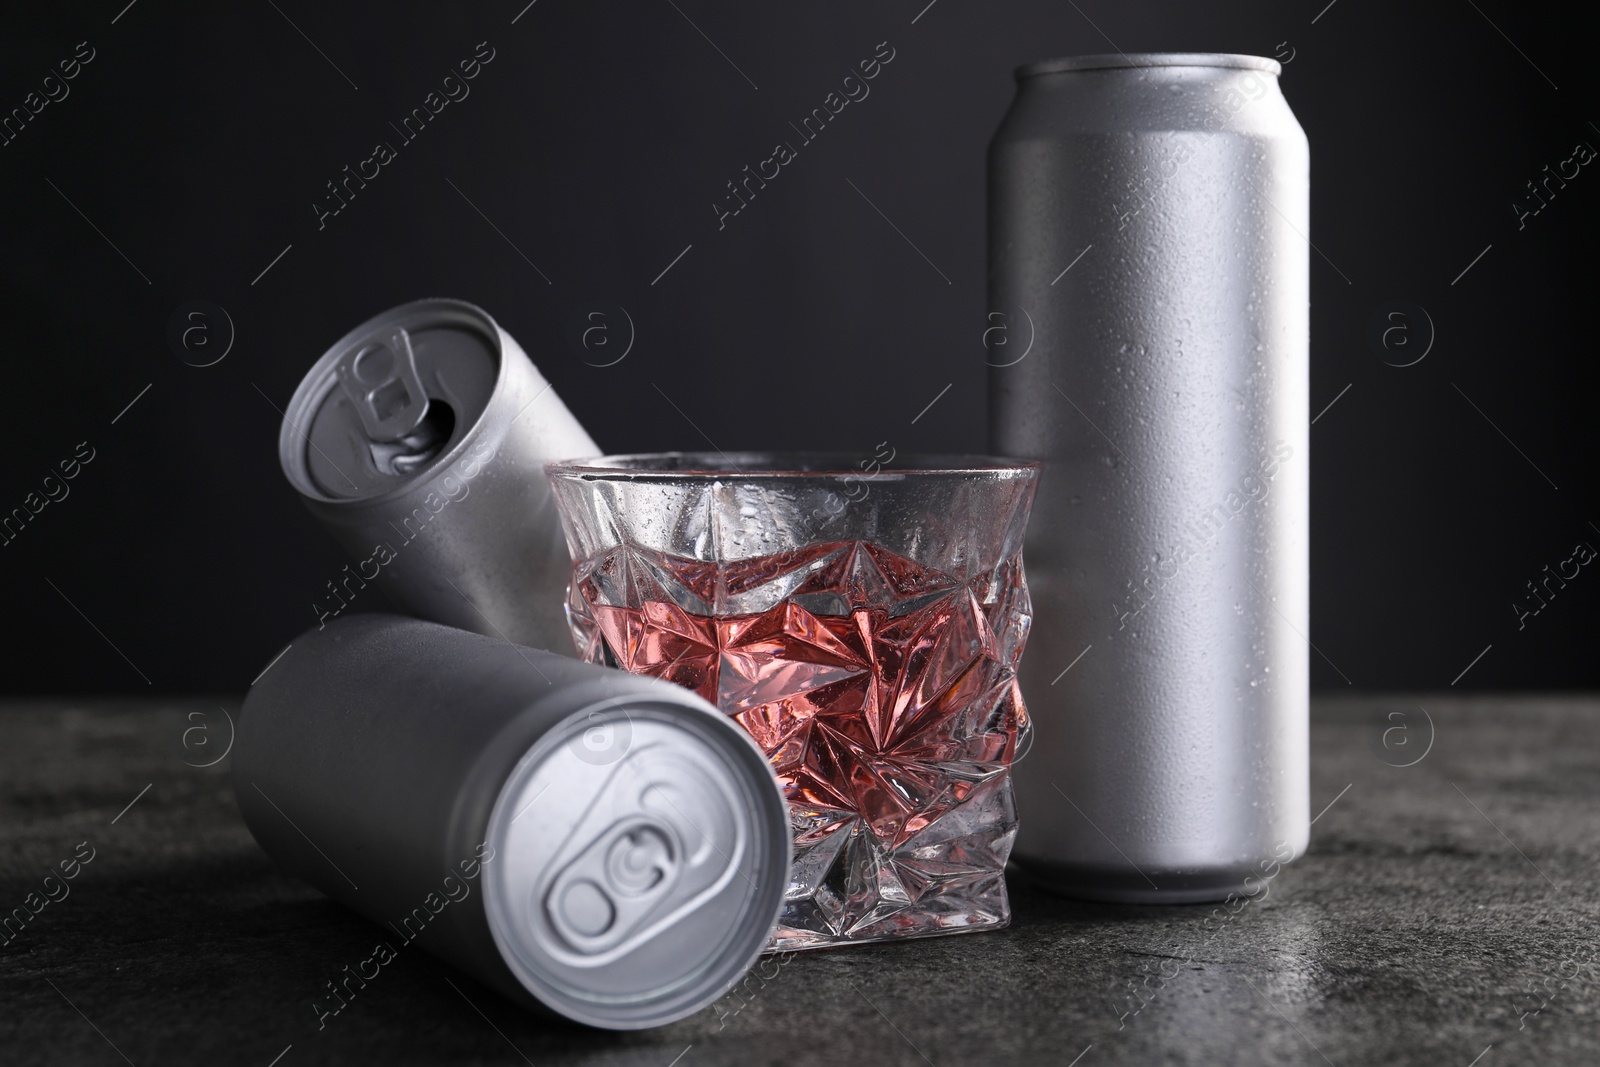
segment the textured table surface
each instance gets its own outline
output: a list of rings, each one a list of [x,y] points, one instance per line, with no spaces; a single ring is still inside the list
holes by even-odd
[[[277,872],[248,835],[235,808],[225,760],[204,768],[226,745],[232,701],[14,701],[0,709],[0,911],[19,907],[59,862],[92,852],[63,898],[47,904],[0,952],[0,1064],[308,1064],[312,1063],[734,1065],[1033,1063],[1396,1064],[1600,1064],[1600,699],[1411,697],[1318,700],[1313,719],[1312,811],[1319,812],[1309,853],[1274,879],[1263,898],[1233,907],[1112,907],[1045,897],[1013,875],[1014,924],[1003,931],[798,955],[745,984],[749,992],[665,1029],[627,1035],[590,1031],[531,1016],[420,952],[403,953],[320,1030],[311,1005],[323,982],[370,953],[378,928]]]

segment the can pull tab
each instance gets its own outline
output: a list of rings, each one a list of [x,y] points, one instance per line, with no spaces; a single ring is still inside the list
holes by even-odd
[[[545,895],[544,906],[552,926],[573,949],[586,956],[613,948],[638,930],[675,886],[683,865],[683,851],[676,832],[652,818],[636,816],[617,822],[600,835],[557,876]]]
[[[418,427],[424,420],[429,402],[415,365],[415,358],[408,331],[397,327],[387,339],[371,342],[341,357],[336,364],[336,370],[343,392],[354,406],[369,438],[380,443],[397,441]]]

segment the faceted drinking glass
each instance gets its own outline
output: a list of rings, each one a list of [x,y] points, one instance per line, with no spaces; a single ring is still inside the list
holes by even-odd
[[[982,457],[899,457],[882,445],[872,459],[812,454],[671,454],[615,456],[547,465],[574,565],[565,608],[575,642],[583,659],[669,680],[694,690],[740,723],[766,752],[787,794],[796,858],[772,948],[804,948],[1004,926],[1011,918],[1003,873],[1017,825],[1009,768],[1029,723],[1015,675],[1032,619],[1020,554],[1039,467],[1031,463]]]

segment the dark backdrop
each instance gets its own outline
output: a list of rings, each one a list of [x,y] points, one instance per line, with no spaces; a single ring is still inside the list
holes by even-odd
[[[343,562],[284,482],[276,463],[277,410],[323,347],[376,310],[427,294],[479,302],[515,336],[607,450],[780,448],[981,450],[984,444],[984,149],[1012,94],[1012,67],[1045,56],[1119,50],[1217,50],[1275,55],[1313,153],[1313,415],[1313,487],[1313,669],[1320,687],[1444,688],[1475,659],[1457,688],[1594,686],[1600,578],[1585,568],[1521,626],[1512,605],[1584,540],[1600,548],[1592,455],[1593,247],[1600,166],[1583,166],[1540,210],[1525,186],[1599,140],[1591,27],[1579,8],[1479,0],[1426,4],[1020,2],[895,0],[803,3],[505,1],[476,5],[103,0],[8,11],[0,28],[0,109],[37,107],[0,148],[6,398],[0,508],[20,506],[83,441],[94,458],[0,552],[7,621],[4,688],[13,692],[239,690],[313,617],[311,603]],[[895,57],[874,82],[750,207],[720,230],[712,202],[884,40]],[[336,216],[317,219],[326,183],[357,162],[483,41],[494,55],[469,88]],[[613,368],[588,366],[567,339],[574,313],[594,299],[625,306],[637,327],[634,350]],[[236,331],[231,352],[210,368],[186,366],[167,339],[174,312],[196,298],[224,308]],[[1425,308],[1437,338],[1421,364],[1389,367],[1367,339],[1372,313],[1392,300]],[[69,82],[43,80],[76,54],[91,57]]]

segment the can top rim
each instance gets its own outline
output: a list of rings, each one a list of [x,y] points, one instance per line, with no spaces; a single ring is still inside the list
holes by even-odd
[[[793,854],[785,800],[764,753],[737,723],[686,690],[656,698],[648,690],[586,702],[547,731],[522,757],[501,786],[484,831],[484,841],[503,853],[512,843],[513,825],[532,804],[521,799],[537,778],[557,772],[553,762],[591,729],[622,723],[630,746],[637,727],[650,723],[680,737],[720,763],[729,797],[749,839],[730,854],[717,848],[729,865],[723,880],[738,893],[734,914],[719,916],[727,924],[718,944],[699,949],[684,944],[693,964],[658,993],[630,998],[575,986],[572,968],[550,952],[550,937],[536,933],[513,902],[538,893],[539,884],[550,885],[546,873],[502,866],[484,883],[484,909],[490,932],[505,964],[520,984],[552,1011],[587,1025],[619,1030],[654,1028],[686,1017],[714,1002],[756,962],[780,913]],[[687,913],[680,911],[672,925],[711,914],[704,898]],[[630,950],[608,962],[595,961],[596,973],[636,958]],[[644,747],[659,753],[667,747],[658,740]],[[742,872],[747,893],[732,876]],[[613,776],[601,793],[617,785]],[[560,779],[549,778],[545,790]]]
[[[1014,72],[1018,81],[1046,74],[1112,69],[1184,66],[1253,70],[1265,72],[1276,76],[1281,74],[1281,64],[1274,59],[1244,54],[1159,52],[1155,53],[1120,53],[1072,56],[1044,60],[1020,66]]]
[[[465,300],[441,297],[426,297],[388,308],[364,320],[332,344],[304,374],[282,415],[278,446],[280,466],[289,483],[306,499],[317,503],[359,507],[382,506],[402,498],[460,459],[479,437],[480,425],[489,406],[471,414],[468,428],[454,445],[442,451],[411,476],[363,495],[337,497],[320,490],[307,469],[306,451],[312,446],[305,435],[322,402],[337,388],[335,365],[342,354],[382,328],[404,324],[415,330],[422,324],[474,331],[498,358],[495,385],[490,397],[491,405],[509,374],[500,326],[486,310]]]

